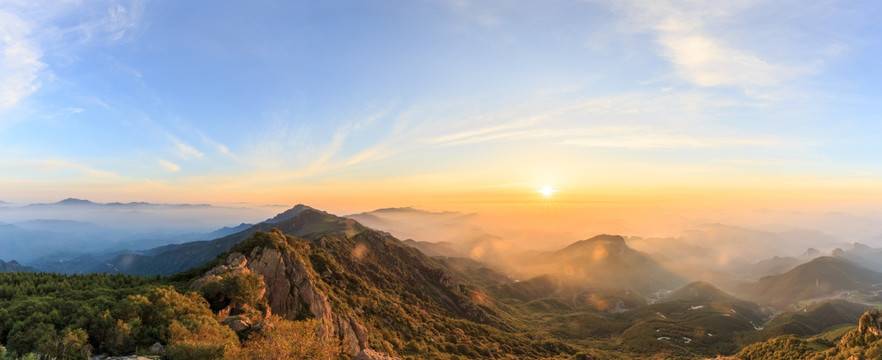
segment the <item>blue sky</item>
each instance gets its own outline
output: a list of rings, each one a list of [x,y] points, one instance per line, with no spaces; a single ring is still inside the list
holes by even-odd
[[[869,1],[541,1],[436,1],[149,1],[3,1],[0,10],[0,200],[45,201],[74,196],[110,201],[229,201],[282,202],[354,188],[384,196],[392,190],[424,194],[471,194],[502,187],[538,188],[547,183],[560,188],[733,187],[880,188],[882,143],[882,97],[880,3]]]

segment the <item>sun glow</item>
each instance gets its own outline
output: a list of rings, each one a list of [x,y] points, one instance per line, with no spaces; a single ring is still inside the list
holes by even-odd
[[[546,197],[549,197],[557,191],[557,190],[547,185],[536,191]]]

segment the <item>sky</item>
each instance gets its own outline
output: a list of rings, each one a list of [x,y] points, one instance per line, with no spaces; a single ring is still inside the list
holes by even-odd
[[[882,193],[882,35],[882,3],[874,1],[731,1],[597,0],[579,1],[455,0],[359,1],[1,1],[0,6],[0,200],[16,203],[45,202],[74,197],[107,202],[306,204],[342,213],[394,206],[481,212],[503,219],[514,214],[555,217],[562,213],[679,216],[678,210],[780,208],[878,211]],[[536,192],[546,186],[558,190],[548,198]]]

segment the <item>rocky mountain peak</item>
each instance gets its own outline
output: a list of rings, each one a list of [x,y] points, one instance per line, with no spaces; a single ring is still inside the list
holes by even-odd
[[[298,204],[294,206],[294,207],[276,215],[276,216],[265,221],[267,223],[276,223],[293,218],[305,210],[309,210],[318,211],[313,208],[303,204]]]
[[[212,284],[221,283],[235,277],[251,274],[259,276],[262,288],[256,292],[267,308],[261,315],[264,319],[273,313],[290,320],[314,318],[319,322],[320,336],[328,342],[340,342],[345,352],[353,356],[368,348],[367,331],[353,315],[335,311],[327,294],[317,286],[319,276],[305,258],[288,242],[286,236],[280,231],[276,230],[268,233],[258,232],[250,239],[250,244],[232,249],[225,262],[208,271],[204,276],[192,282],[190,287],[205,293],[210,291]],[[238,332],[245,331],[258,321],[253,316],[223,322]],[[248,307],[241,308],[241,304],[233,303],[219,311],[223,314],[248,314]],[[235,250],[244,250],[245,254]],[[208,293],[209,298],[214,294]]]

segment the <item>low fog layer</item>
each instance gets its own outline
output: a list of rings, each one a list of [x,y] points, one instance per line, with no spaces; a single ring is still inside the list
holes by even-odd
[[[74,199],[66,199],[55,203],[18,205],[6,203],[0,205],[0,223],[11,224],[33,220],[68,220],[89,223],[105,228],[116,229],[174,231],[210,231],[225,226],[234,226],[243,222],[252,223],[262,221],[290,207],[282,205],[256,206],[251,205],[233,206],[222,206],[203,204],[155,204],[144,202],[122,203],[97,203],[86,200]]]
[[[684,216],[672,217],[666,227],[672,234],[618,233],[595,226],[581,226],[576,216],[568,226],[562,215],[554,221],[555,226],[545,229],[537,226],[540,221],[511,221],[507,224],[481,215],[450,212],[432,212],[409,208],[395,208],[347,215],[370,227],[386,231],[431,255],[468,258],[500,268],[514,278],[523,279],[548,273],[553,264],[526,266],[534,259],[551,256],[556,251],[576,242],[606,233],[624,236],[628,248],[641,252],[665,268],[690,280],[702,280],[729,287],[743,281],[753,281],[763,276],[785,271],[818,256],[831,254],[846,255],[865,245],[882,246],[882,230],[877,226],[882,219],[878,214],[821,213],[763,210],[750,212],[702,213],[690,218]],[[612,228],[628,228],[627,222],[637,222],[637,218],[610,222]],[[591,251],[604,255],[608,248],[599,248]],[[597,219],[586,219],[585,223],[598,224]],[[559,272],[566,273],[574,270],[561,268]],[[527,229],[519,232],[511,229]]]
[[[568,264],[556,263],[561,249],[601,234],[622,235],[621,243],[614,236],[584,243],[578,248],[585,251],[585,261],[601,260],[615,252],[637,262],[653,261],[683,279],[708,281],[725,287],[787,270],[820,255],[848,256],[882,244],[882,231],[876,227],[882,220],[878,213],[819,213],[773,210],[713,212],[664,212],[657,209],[620,209],[588,216],[582,212],[556,209],[538,214],[517,215],[465,213],[450,211],[434,212],[411,208],[388,208],[346,216],[375,229],[386,231],[429,255],[466,258],[492,266],[516,280],[556,272],[570,275],[589,272],[574,259]],[[167,244],[218,238],[240,230],[244,226],[266,220],[288,209],[287,205],[255,206],[223,206],[199,204],[95,203],[86,200],[68,199],[52,204],[0,204],[0,259],[33,264],[67,260],[82,254],[143,250]]]
[[[60,260],[91,252],[109,252],[125,250],[141,250],[172,243],[212,239],[228,232],[243,223],[254,223],[262,221],[284,210],[287,206],[218,206],[198,204],[104,203],[95,203],[87,200],[67,199],[56,203],[44,204],[0,204],[0,260],[15,260],[26,263],[39,259],[46,261],[47,257]]]

